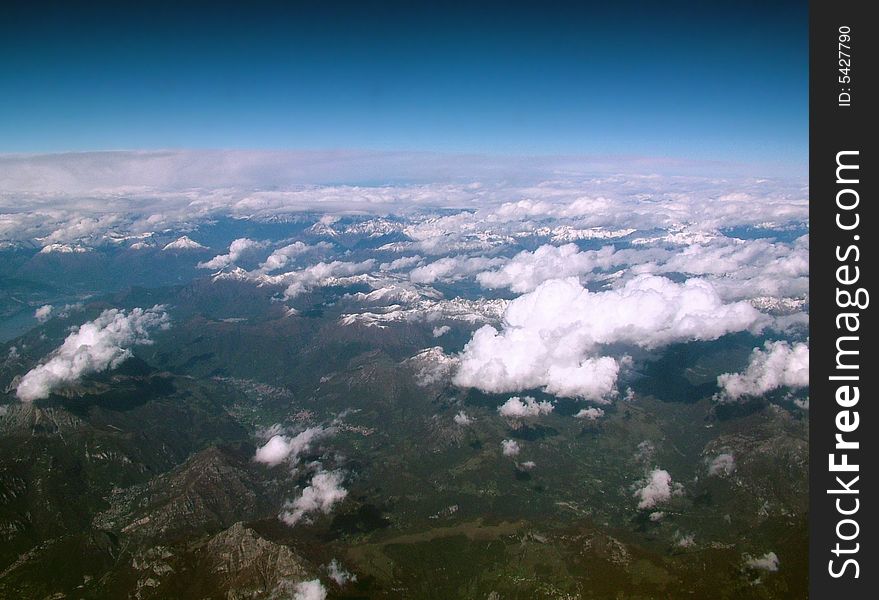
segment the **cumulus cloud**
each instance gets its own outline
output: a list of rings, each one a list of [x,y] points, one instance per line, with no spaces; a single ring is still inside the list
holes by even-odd
[[[638,500],[638,509],[652,509],[658,504],[668,501],[671,497],[674,491],[670,474],[666,471],[661,469],[653,469],[649,474],[643,486],[636,491],[634,495]]]
[[[503,417],[515,419],[532,418],[552,412],[554,408],[550,402],[546,401],[537,402],[533,397],[528,396],[522,397],[515,396],[510,398],[502,405],[498,407],[498,413]]]
[[[116,226],[122,221],[122,216],[110,214],[92,217],[86,216],[72,215],[69,219],[58,224],[51,233],[37,239],[48,247],[62,248],[69,247],[70,242],[91,240]]]
[[[734,456],[729,453],[723,453],[710,460],[708,467],[708,476],[723,476],[728,475],[734,472],[736,468]]]
[[[467,426],[473,423],[474,419],[466,414],[464,411],[459,411],[453,418],[454,423],[461,426]]]
[[[693,243],[669,253],[665,259],[647,256],[635,257],[634,262],[639,263],[635,270],[641,272],[666,273],[678,273],[701,276],[710,280],[723,298],[728,300],[774,298],[778,303],[781,299],[804,298],[808,293],[809,258],[809,235],[804,235],[789,244],[765,239],[746,240],[722,236],[715,236],[708,240]]]
[[[437,327],[433,327],[432,334],[434,338],[440,337],[451,331],[451,327],[447,325]]]
[[[431,284],[439,280],[445,281],[458,279],[484,270],[503,263],[504,259],[498,258],[454,256],[443,258],[423,266],[417,267],[410,272],[410,280],[415,283],[426,284]]]
[[[502,454],[507,457],[515,457],[520,453],[521,449],[517,441],[510,439],[504,439],[501,443]]]
[[[34,313],[34,317],[38,322],[43,323],[47,322],[51,317],[53,309],[52,305],[47,304],[40,307],[36,309]]]
[[[575,418],[582,419],[591,420],[593,421],[598,419],[606,413],[603,409],[595,407],[590,407],[588,408],[582,409],[575,414]]]
[[[279,280],[288,283],[284,294],[287,299],[295,298],[301,294],[314,288],[333,284],[340,278],[367,273],[374,269],[376,262],[373,258],[359,262],[353,262],[333,261],[329,263],[322,262],[304,269],[287,273],[281,276]]]
[[[357,577],[345,569],[336,558],[332,559],[327,568],[329,577],[338,585],[341,587],[348,583],[357,581]]]
[[[198,268],[217,270],[225,268],[236,263],[247,250],[262,246],[259,242],[246,238],[239,238],[231,242],[228,254],[217,255],[208,261],[198,263]]]
[[[291,526],[295,525],[307,515],[317,511],[328,514],[336,503],[340,502],[349,494],[342,486],[344,476],[341,471],[335,471],[320,471],[313,476],[309,485],[303,491],[300,497],[293,501],[285,504],[285,508],[279,516],[282,521]]]
[[[596,251],[581,251],[574,243],[561,246],[544,245],[532,252],[526,251],[520,252],[498,270],[480,272],[475,279],[485,288],[508,288],[517,293],[530,292],[546,280],[582,275],[597,269],[605,269],[627,262],[630,251],[617,252],[611,245]]]
[[[759,557],[752,557],[748,555],[745,555],[745,565],[749,568],[771,572],[777,572],[779,569],[780,561],[776,553],[771,551]]]
[[[420,255],[414,255],[395,259],[389,262],[381,263],[380,268],[381,271],[395,271],[404,269],[415,266],[423,260]]]
[[[728,373],[720,375],[717,381],[722,390],[719,396],[719,400],[735,400],[745,396],[759,396],[780,387],[803,388],[809,386],[809,348],[807,343],[796,343],[792,345],[785,341],[765,342],[763,349],[755,348],[751,355],[748,367],[744,372],[734,374]]]
[[[273,467],[287,460],[295,462],[300,454],[311,449],[314,443],[330,435],[335,431],[331,428],[316,426],[307,429],[292,437],[278,434],[274,435],[262,446],[257,449],[253,460]]]
[[[45,323],[54,318],[65,318],[69,317],[71,312],[83,310],[84,306],[82,303],[72,303],[57,307],[49,304],[44,305],[36,309],[34,313],[34,317],[40,324]]]
[[[89,252],[90,248],[85,247],[78,245],[56,243],[52,243],[45,246],[40,250],[40,254],[50,254],[54,253],[69,254],[79,254]]]
[[[530,292],[546,280],[575,276],[584,279],[627,277],[646,273],[661,274],[670,273],[697,276],[710,280],[724,300],[753,299],[763,301],[786,302],[803,301],[808,291],[808,235],[802,236],[790,244],[764,239],[744,239],[684,230],[676,233],[635,240],[637,247],[618,249],[610,244],[598,250],[583,250],[571,243],[560,246],[544,245],[533,251],[522,251],[506,261],[496,258],[503,264],[497,269],[477,272],[467,268],[455,269],[458,264],[478,265],[479,258],[465,259],[459,257],[444,259],[419,268],[416,274],[423,276],[435,269],[442,275],[448,270],[456,279],[476,272],[475,278],[483,287],[491,289],[506,288],[519,293]],[[572,233],[563,225],[552,229]]]
[[[327,596],[327,591],[319,579],[314,579],[296,583],[293,589],[292,600],[326,600]]]
[[[591,293],[574,278],[550,280],[509,303],[504,313],[501,331],[488,324],[476,331],[460,355],[460,365],[454,377],[456,385],[498,393],[540,388],[559,396],[586,398],[603,402],[613,393],[619,371],[619,363],[615,358],[593,356],[605,344],[624,344],[653,348],[680,341],[715,339],[729,332],[758,329],[766,323],[766,317],[746,302],[724,303],[710,283],[697,279],[676,283],[664,277],[641,275],[627,282],[620,288]]]
[[[51,353],[46,361],[28,372],[20,381],[16,389],[17,396],[23,401],[31,401],[48,397],[51,392],[61,387],[77,382],[82,376],[115,368],[132,355],[131,350],[132,346],[152,343],[149,334],[151,330],[169,328],[170,321],[164,307],[158,305],[147,309],[135,308],[130,311],[115,309],[106,310],[94,320],[79,326],[66,338],[62,345]]]
[[[329,250],[333,248],[332,244],[325,242],[320,242],[314,245],[309,245],[299,241],[293,243],[273,251],[259,267],[262,272],[270,272],[275,271],[285,267],[294,259],[307,253],[322,250]]]
[[[620,364],[616,359],[609,357],[599,357],[597,358],[585,358],[579,364],[571,365],[549,365],[546,374],[546,382],[544,390],[548,393],[563,397],[582,397],[591,399],[596,402],[605,400],[613,394],[620,368]]]

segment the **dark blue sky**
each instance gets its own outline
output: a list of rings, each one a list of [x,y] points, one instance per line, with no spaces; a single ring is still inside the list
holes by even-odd
[[[627,155],[786,163],[805,169],[807,156],[807,3],[672,2],[618,2],[612,7],[540,2],[531,4],[485,3],[476,8],[446,3],[350,4],[240,2],[237,7],[207,3],[116,2],[112,4],[22,2],[0,9],[0,152],[51,152],[73,150],[168,148],[250,148],[419,150],[503,154]]]

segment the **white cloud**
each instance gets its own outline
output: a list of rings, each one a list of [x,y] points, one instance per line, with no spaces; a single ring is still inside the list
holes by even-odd
[[[453,418],[453,421],[458,425],[463,426],[467,426],[473,423],[474,419],[470,417],[463,411],[459,411]]]
[[[550,280],[509,303],[504,314],[502,330],[487,325],[477,330],[460,355],[460,366],[453,379],[457,385],[497,393],[542,388],[559,396],[582,397],[596,401],[606,400],[613,392],[619,368],[618,361],[610,357],[590,357],[604,344],[624,344],[653,348],[680,341],[715,339],[729,332],[759,329],[768,319],[746,302],[724,304],[710,283],[695,278],[679,284],[663,277],[643,275],[626,282],[621,288],[591,293],[574,278]]]
[[[808,291],[808,234],[789,244],[762,239],[746,240],[719,235],[683,240],[684,248],[674,248],[681,240],[669,241],[669,235],[642,241],[642,247],[618,249],[608,245],[598,250],[581,251],[574,243],[561,246],[543,245],[532,252],[526,251],[518,253],[498,270],[479,272],[475,279],[485,288],[507,288],[520,293],[531,291],[543,282],[552,279],[575,276],[585,279],[624,277],[647,273],[659,274],[674,273],[702,277],[710,282],[724,300],[756,299],[778,303],[802,302]]]
[[[348,493],[342,486],[344,476],[341,471],[320,471],[312,477],[310,485],[303,489],[302,495],[291,503],[285,504],[285,508],[279,516],[282,521],[291,526],[297,524],[302,518],[316,510],[328,515],[334,505],[344,499]]]
[[[514,419],[531,418],[550,413],[554,408],[550,402],[546,401],[537,402],[533,397],[528,396],[522,397],[515,396],[510,398],[502,405],[497,408],[498,412],[501,416]]]
[[[395,271],[405,269],[416,265],[424,259],[419,255],[403,257],[381,264],[379,268],[382,271]]]
[[[718,376],[718,384],[722,389],[719,399],[737,399],[743,396],[759,396],[780,387],[803,388],[809,386],[809,348],[807,343],[796,343],[792,345],[785,341],[765,342],[763,349],[755,348],[752,353],[748,367],[743,373],[732,374],[728,373]]]
[[[653,469],[649,474],[643,486],[634,493],[635,497],[639,499],[638,506],[639,509],[649,509],[654,508],[657,504],[665,502],[671,498],[673,491],[671,475],[667,471],[660,469]]]
[[[327,590],[318,579],[299,582],[294,586],[292,600],[326,600],[327,596]]]
[[[437,327],[433,328],[432,333],[434,338],[440,337],[451,331],[451,327],[447,325]]]
[[[62,345],[50,354],[47,361],[28,372],[20,381],[16,390],[17,396],[25,402],[48,397],[50,393],[60,387],[74,383],[84,375],[99,372],[116,367],[131,355],[132,346],[152,343],[149,337],[150,330],[158,328],[169,328],[169,318],[163,307],[158,305],[148,309],[135,308],[128,312],[117,309],[106,310],[96,319],[80,326],[67,337]]]
[[[779,569],[780,562],[778,557],[775,552],[770,551],[759,557],[750,557],[749,555],[745,555],[745,565],[749,568],[771,572],[777,572]]]
[[[357,577],[345,569],[336,558],[332,559],[327,568],[329,577],[339,586],[344,586],[348,583],[357,581]]]
[[[703,276],[710,280],[723,298],[730,300],[735,299],[769,297],[778,300],[804,297],[808,294],[809,256],[809,235],[804,235],[790,244],[761,239],[747,240],[718,236],[702,243],[695,243],[668,255],[667,260],[658,260],[654,266],[644,265],[635,270],[659,273],[678,273]]]
[[[574,414],[575,418],[591,420],[596,420],[603,416],[605,412],[602,408],[590,407],[589,408],[581,409],[578,413]]]
[[[65,248],[69,248],[68,244],[75,241],[91,240],[116,226],[123,220],[121,216],[112,214],[92,217],[73,215],[68,219],[57,224],[55,229],[49,234],[39,238],[39,241],[49,245],[46,247],[54,247],[66,252]]]
[[[71,312],[83,310],[84,306],[82,303],[73,303],[57,307],[47,304],[40,307],[35,310],[34,317],[39,323],[45,323],[54,318],[65,318],[69,317]]]
[[[587,274],[596,269],[606,269],[627,262],[630,251],[617,252],[611,245],[598,250],[592,251],[581,251],[574,243],[561,246],[544,245],[531,252],[526,251],[520,252],[498,270],[480,272],[475,279],[484,287],[493,289],[498,288],[508,288],[517,293],[529,292],[547,280]]]
[[[604,401],[613,394],[620,368],[620,363],[615,359],[610,357],[585,358],[577,365],[550,365],[547,371],[547,378],[544,390],[548,393],[563,397],[585,397],[597,402]]]
[[[198,268],[217,270],[225,268],[236,263],[247,250],[262,246],[259,242],[246,238],[239,238],[231,242],[228,254],[218,255],[205,262],[198,263]]]
[[[734,456],[729,453],[722,453],[711,460],[708,466],[708,476],[723,476],[728,475],[734,472],[736,468]]]
[[[79,254],[89,252],[89,248],[78,245],[56,243],[52,243],[45,246],[40,250],[40,254],[49,254],[53,253],[70,254]]]
[[[525,470],[532,470],[537,467],[536,462],[532,461],[525,461],[517,465],[520,469]]]
[[[280,248],[273,251],[260,266],[260,270],[267,273],[281,269],[288,265],[291,260],[307,253],[322,250],[329,250],[333,248],[333,245],[327,242],[320,242],[314,245],[309,245],[299,241],[293,243]]]
[[[254,457],[254,461],[274,466],[288,460],[295,462],[300,454],[311,449],[314,443],[330,435],[335,431],[331,428],[326,428],[318,426],[308,428],[293,437],[278,434],[274,435],[262,446],[257,449]]]
[[[515,457],[520,453],[521,449],[519,445],[515,440],[510,439],[506,439],[501,442],[502,454],[507,457]]]
[[[304,269],[287,273],[279,277],[279,281],[287,283],[287,287],[284,293],[286,298],[290,299],[314,288],[331,285],[343,277],[367,273],[375,267],[376,262],[373,258],[359,262],[353,262],[333,261],[329,263],[322,262]]]
[[[53,309],[52,305],[47,304],[40,307],[36,309],[34,313],[34,317],[38,322],[43,323],[47,322],[51,317]]]
[[[431,284],[439,280],[448,281],[462,278],[503,263],[506,259],[498,258],[453,256],[444,258],[412,270],[409,275],[412,282],[422,284]]]

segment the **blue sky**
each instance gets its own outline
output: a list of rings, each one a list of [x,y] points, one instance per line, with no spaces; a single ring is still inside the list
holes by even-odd
[[[344,3],[323,7],[308,4],[251,2],[234,7],[189,2],[185,11],[170,3],[23,3],[0,14],[0,153],[29,153],[123,149],[191,148],[407,150],[518,155],[625,155],[782,164],[806,171],[808,131],[807,3],[672,2],[618,2],[614,8],[541,2],[529,7],[508,3],[488,3],[475,7],[383,3],[381,8]]]

